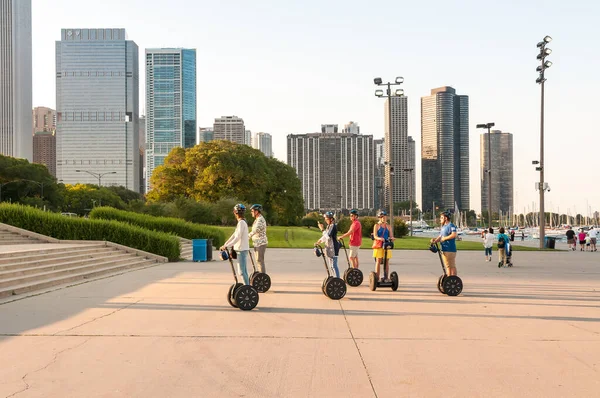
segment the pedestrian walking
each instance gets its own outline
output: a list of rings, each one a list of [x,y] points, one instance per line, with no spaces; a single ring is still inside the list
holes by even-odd
[[[571,229],[573,228],[569,227],[565,234],[566,234],[569,250],[575,251],[575,247],[576,243],[575,238],[575,232]]]
[[[507,255],[506,250],[509,243],[510,239],[505,233],[504,227],[500,227],[498,237],[498,242],[497,244],[499,256],[499,262],[498,267],[506,266],[507,260]]]
[[[251,207],[251,213],[255,220],[254,220],[251,231],[249,235],[253,243],[254,253],[259,272],[266,273],[265,259],[265,254],[268,243],[267,234],[267,223],[262,213],[263,209],[261,204],[253,204]]]
[[[352,221],[350,228],[346,233],[340,236],[340,240],[345,237],[350,236],[349,248],[350,248],[350,261],[353,268],[359,268],[358,252],[362,243],[362,227],[359,219],[358,211],[353,208],[350,212],[350,217]]]
[[[585,250],[586,240],[586,233],[582,230],[584,229],[580,229],[580,231],[578,235],[578,238],[580,247],[580,251],[584,251]]]
[[[591,248],[590,246],[591,251],[597,251],[596,245],[597,241],[597,236],[598,232],[597,228],[592,227],[588,232],[588,234],[590,238]]]
[[[484,235],[483,242],[485,251],[485,255],[486,261],[491,261],[492,259],[492,252],[494,240],[493,228],[490,227],[486,232],[485,237]]]

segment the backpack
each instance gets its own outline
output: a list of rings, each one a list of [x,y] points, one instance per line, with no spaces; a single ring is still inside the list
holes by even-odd
[[[504,248],[505,248],[505,244],[506,244],[505,240],[503,236],[500,236],[498,242],[497,246],[499,249]]]

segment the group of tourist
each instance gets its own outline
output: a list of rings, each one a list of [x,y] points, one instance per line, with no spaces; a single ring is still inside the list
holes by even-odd
[[[578,241],[580,246],[580,251],[597,251],[596,244],[598,232],[597,228],[591,227],[587,232],[582,228],[579,229],[579,233],[575,233],[571,227],[566,232],[567,241],[569,248],[569,250],[576,251]]]

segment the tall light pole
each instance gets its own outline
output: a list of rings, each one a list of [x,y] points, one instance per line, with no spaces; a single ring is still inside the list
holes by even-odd
[[[394,228],[393,213],[393,195],[392,186],[393,188],[392,180],[394,173],[394,167],[392,163],[392,100],[391,102],[392,97],[401,97],[405,95],[403,89],[397,89],[393,94],[392,91],[391,86],[400,85],[404,82],[404,77],[397,77],[393,83],[391,82],[384,83],[380,77],[374,78],[374,84],[378,86],[388,86],[385,95],[388,100],[388,130],[389,132],[388,137],[385,138],[387,149],[386,153],[387,157],[385,164],[387,165],[389,198],[389,212],[390,222],[392,229]],[[375,91],[375,95],[380,98],[384,97],[384,91],[380,89]]]
[[[546,187],[544,183],[544,85],[546,80],[544,71],[552,65],[552,61],[546,61],[546,57],[552,53],[551,49],[546,47],[547,44],[553,40],[550,36],[545,36],[542,41],[537,43],[537,47],[540,51],[536,58],[540,61],[540,65],[536,69],[539,75],[535,82],[541,85],[541,100],[540,123],[540,158],[539,162],[540,180],[539,188],[540,196],[540,218],[539,229],[540,249],[544,248],[545,228],[544,192],[545,194]]]
[[[413,236],[412,214],[412,205],[413,201],[412,196],[413,195],[412,190],[412,173],[414,169],[412,168],[406,168],[402,170],[409,173],[409,198],[410,214],[409,212],[410,220],[410,236]]]
[[[77,172],[84,172],[89,174],[97,178],[98,180],[98,186],[101,187],[101,179],[104,175],[111,174],[117,174],[117,172],[115,171],[108,172],[102,173],[97,173],[86,170],[74,170]]]
[[[492,193],[491,172],[491,162],[492,158],[491,147],[491,127],[495,126],[495,122],[491,122],[483,124],[477,124],[476,128],[483,128],[488,130],[488,167],[487,171],[488,177],[488,217],[489,223],[488,228],[492,228],[492,198],[491,191]]]

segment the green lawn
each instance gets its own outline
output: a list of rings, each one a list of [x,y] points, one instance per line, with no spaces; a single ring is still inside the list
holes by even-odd
[[[312,248],[321,235],[320,230],[313,228],[309,229],[305,227],[284,227],[272,226],[267,229],[268,240],[270,248]],[[395,249],[404,250],[427,250],[429,246],[430,237],[404,237],[395,241]],[[479,250],[483,251],[483,246],[481,242],[467,241],[457,241],[457,246],[458,250]],[[516,251],[537,251],[537,248],[516,245],[512,247]],[[363,238],[362,249],[371,249],[372,242],[370,238]],[[235,227],[217,227],[224,231],[227,239],[234,231]],[[349,244],[348,238],[346,238],[344,243]],[[495,245],[493,251],[497,250]]]

